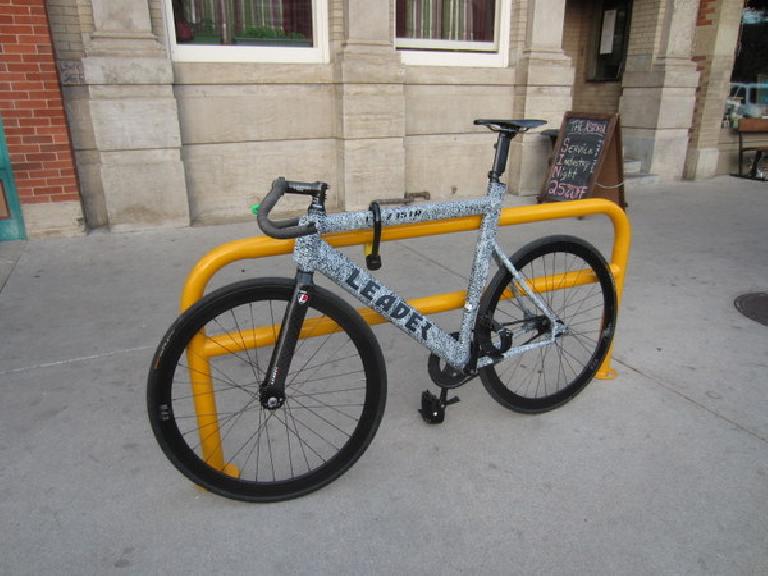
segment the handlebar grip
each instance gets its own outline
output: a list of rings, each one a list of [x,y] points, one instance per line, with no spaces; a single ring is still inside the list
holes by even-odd
[[[269,219],[269,214],[280,199],[288,190],[288,184],[285,179],[281,177],[273,181],[271,190],[261,204],[257,217],[257,221],[260,228],[264,233],[273,238],[278,239],[292,239],[307,235],[316,233],[316,227],[313,222],[302,226],[298,226],[299,218],[295,218],[282,221],[274,221]]]

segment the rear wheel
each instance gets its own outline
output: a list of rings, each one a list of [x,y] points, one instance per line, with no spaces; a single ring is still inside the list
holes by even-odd
[[[370,329],[350,306],[333,294],[317,286],[312,287],[302,334],[291,361],[283,404],[273,409],[263,406],[259,396],[286,306],[292,297],[294,282],[288,279],[269,278],[236,283],[211,293],[185,312],[170,329],[157,350],[148,378],[148,412],[155,436],[170,461],[193,482],[226,497],[249,501],[275,501],[297,497],[326,485],[347,470],[368,447],[379,425],[385,406],[386,374],[382,353]]]
[[[570,236],[550,236],[533,242],[520,249],[511,259],[515,268],[520,271],[529,286],[533,286],[564,330],[553,344],[532,349],[479,370],[482,382],[492,397],[505,407],[518,411],[532,413],[548,411],[563,404],[580,392],[593,377],[609,349],[615,326],[617,304],[613,280],[607,264],[598,251],[586,241]],[[496,275],[484,293],[480,306],[478,326],[478,338],[483,348],[502,352],[512,347],[544,341],[550,337],[550,321],[516,283],[508,270],[502,269]]]

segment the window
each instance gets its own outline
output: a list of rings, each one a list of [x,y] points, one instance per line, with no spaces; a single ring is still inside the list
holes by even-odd
[[[470,66],[506,66],[508,57],[509,26],[501,26],[502,22],[509,24],[510,12],[510,0],[396,0],[395,44],[401,54],[402,61],[407,64]]]
[[[599,16],[599,27],[597,32],[590,75],[589,79],[593,81],[617,81],[622,78],[626,57],[631,11],[631,0],[603,0]]]
[[[471,50],[496,51],[495,32],[495,0],[397,0],[396,10],[397,36],[397,47],[402,48],[414,48],[444,50]]]
[[[200,61],[273,61],[280,62],[327,61],[327,0],[166,0],[167,13],[173,17],[167,18],[172,53],[175,60]]]
[[[726,117],[730,115],[737,119],[742,117],[765,118],[768,114],[768,0],[747,0],[744,5],[731,80],[730,97],[726,105]]]

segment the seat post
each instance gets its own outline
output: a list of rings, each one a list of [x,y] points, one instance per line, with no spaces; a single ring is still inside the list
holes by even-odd
[[[505,170],[509,152],[510,141],[515,135],[501,129],[498,133],[498,137],[495,146],[496,151],[493,166],[488,175],[489,180],[493,183],[498,183]]]
[[[495,146],[496,150],[493,167],[488,174],[489,181],[492,183],[498,183],[505,170],[509,152],[509,147],[511,139],[521,132],[525,132],[545,124],[547,121],[534,119],[501,120],[495,119],[475,119],[472,124],[479,126],[485,126],[491,130],[499,133],[498,138]]]

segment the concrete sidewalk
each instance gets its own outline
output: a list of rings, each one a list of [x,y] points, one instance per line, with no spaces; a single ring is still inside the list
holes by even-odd
[[[628,193],[634,241],[615,345],[617,381],[594,381],[576,400],[549,414],[526,417],[503,409],[474,381],[458,392],[463,402],[450,408],[445,425],[428,427],[416,413],[421,390],[429,387],[425,352],[388,325],[375,329],[388,361],[389,394],[386,414],[372,446],[350,471],[326,488],[302,499],[274,505],[247,505],[200,492],[167,462],[150,432],[144,402],[146,374],[154,349],[176,313],[181,286],[194,261],[220,242],[256,234],[256,223],[131,234],[93,234],[85,238],[0,244],[0,288],[0,574],[418,574],[679,574],[768,575],[768,328],[739,315],[732,303],[743,292],[768,291],[768,252],[765,248],[768,184],[726,177],[708,181],[641,188]],[[472,255],[473,233],[384,244],[382,279],[409,297],[462,289]],[[611,225],[602,217],[502,229],[502,243],[510,253],[528,239],[550,233],[575,233],[610,251]],[[230,265],[213,285],[264,274],[292,274],[290,257]]]

